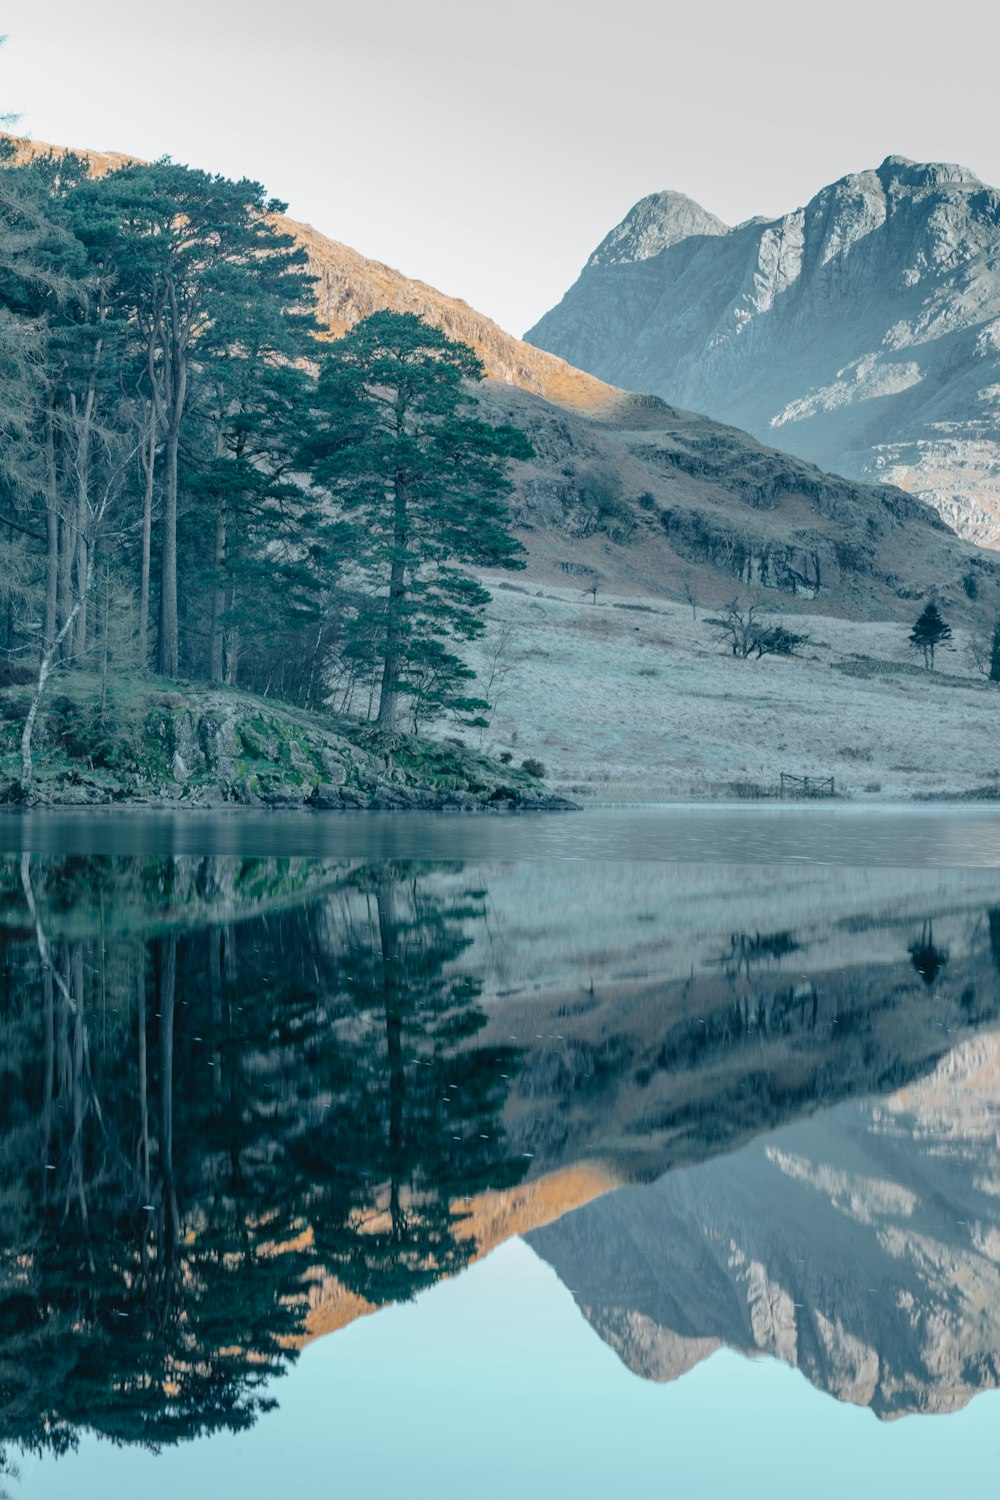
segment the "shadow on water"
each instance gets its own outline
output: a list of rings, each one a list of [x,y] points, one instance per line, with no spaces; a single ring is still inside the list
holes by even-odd
[[[275,1402],[272,1378],[293,1362],[303,1342],[459,1271],[507,1235],[531,1228],[623,1183],[689,1180],[673,1169],[725,1156],[762,1134],[847,1099],[891,1092],[929,1073],[949,1050],[999,1020],[1000,890],[994,877],[850,876],[813,871],[749,894],[743,872],[641,875],[642,904],[613,911],[604,885],[562,861],[539,868],[436,862],[109,855],[11,858],[0,865],[0,1441],[33,1451],[70,1449],[87,1428],[118,1442],[156,1446],[249,1426]],[[677,1252],[691,1274],[703,1258],[695,1229]],[[587,1255],[594,1278],[614,1235],[603,1229]],[[878,899],[880,920],[860,934],[857,917]],[[622,1309],[610,1267],[601,1304]],[[570,1227],[604,1211],[598,1202],[563,1220]],[[540,1246],[559,1265],[558,1224]]]

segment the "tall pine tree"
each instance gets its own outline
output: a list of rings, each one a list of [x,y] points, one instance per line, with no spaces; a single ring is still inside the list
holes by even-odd
[[[397,728],[404,699],[419,711],[477,712],[486,705],[468,690],[473,673],[448,644],[480,636],[489,593],[469,571],[470,567],[522,568],[524,548],[511,534],[506,500],[511,490],[508,462],[532,456],[529,440],[517,428],[491,425],[475,415],[476,399],[471,389],[485,374],[477,354],[411,314],[379,312],[364,320],[330,348],[321,369],[317,401],[318,433],[307,451],[313,478],[357,524],[357,545],[352,561],[368,580],[368,607],[359,614],[356,636],[369,642],[378,683],[378,725],[387,732]]]

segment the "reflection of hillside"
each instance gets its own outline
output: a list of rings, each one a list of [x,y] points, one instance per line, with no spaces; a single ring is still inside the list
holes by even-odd
[[[752,914],[761,925],[738,932],[726,923],[718,870],[714,908],[691,916],[690,961],[682,967],[678,943],[668,943],[673,912],[667,906],[658,922],[667,949],[662,980],[651,979],[649,954],[634,960],[640,977],[627,978],[627,955],[609,947],[591,982],[508,995],[493,1011],[494,1035],[515,1037],[525,1057],[507,1109],[511,1131],[550,1168],[593,1157],[613,1164],[618,1175],[642,1180],[736,1147],[753,1135],[849,1097],[895,1088],[927,1071],[962,1037],[996,1019],[1000,1011],[997,977],[1000,924],[977,902],[997,896],[991,879],[980,892],[933,876],[924,892],[911,871],[895,893],[894,871],[873,900],[871,872],[863,872],[853,910],[839,871],[830,880],[832,920],[825,926],[818,912],[823,877],[811,871],[798,894],[809,902],[797,926],[790,879],[783,871],[772,898],[755,891],[751,908],[736,871],[733,915]],[[939,957],[930,976],[924,951],[931,930]]]
[[[471,1247],[470,1262],[485,1256],[505,1240],[554,1221],[617,1186],[615,1178],[596,1164],[556,1171],[506,1189],[494,1189],[457,1198],[451,1204],[456,1237]],[[309,1310],[303,1337],[297,1341],[303,1343],[337,1330],[377,1310],[377,1305],[355,1295],[331,1274],[322,1271],[311,1279],[309,1290]]]
[[[996,1021],[1000,899],[993,874],[768,870],[766,884],[729,869],[616,871],[612,886],[574,862],[505,867],[296,861],[67,859],[8,864],[0,881],[3,1078],[0,1105],[0,1435],[35,1444],[70,1443],[85,1425],[128,1442],[164,1442],[253,1422],[271,1399],[262,1388],[306,1340],[454,1274],[509,1236],[552,1222],[617,1185],[710,1157],[838,1099],[896,1088],[931,1068],[947,1047]]]
[[[800,1368],[815,1385],[842,1400],[869,1406],[881,1417],[961,1408],[978,1391],[1000,1385],[1000,1032],[963,1043],[945,1056],[928,1078],[872,1104],[847,1104],[758,1140],[733,1155],[600,1200],[530,1236],[530,1242],[571,1287],[587,1319],[636,1373],[658,1381],[677,1378],[722,1345],[775,1356]]]

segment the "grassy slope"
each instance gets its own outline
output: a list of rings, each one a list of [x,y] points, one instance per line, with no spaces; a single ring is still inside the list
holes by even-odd
[[[865,623],[815,615],[791,623],[811,636],[799,659],[736,660],[719,647],[704,619],[706,612],[653,597],[599,595],[596,604],[578,587],[539,587],[504,583],[495,589],[488,651],[502,625],[510,626],[509,673],[484,747],[540,755],[554,788],[601,801],[728,798],[738,782],[774,788],[779,773],[835,777],[839,790],[873,800],[986,790],[1000,794],[1000,697],[971,666],[966,631],[956,627],[953,643],[937,653],[937,671],[928,673],[907,643],[908,625],[894,621]]]

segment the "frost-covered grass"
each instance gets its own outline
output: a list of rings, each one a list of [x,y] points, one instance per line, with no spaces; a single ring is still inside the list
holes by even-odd
[[[489,636],[476,648],[474,665],[484,668],[505,625],[510,627],[505,680],[483,748],[544,761],[550,786],[602,801],[732,797],[737,783],[773,791],[780,773],[835,778],[837,789],[853,797],[885,800],[1000,786],[1000,695],[974,669],[963,631],[937,653],[936,670],[928,673],[907,641],[908,627],[898,622],[860,623],[822,616],[777,618],[811,636],[796,658],[734,659],[715,638],[702,610],[659,600],[598,594],[596,603],[579,589],[494,584]]]

